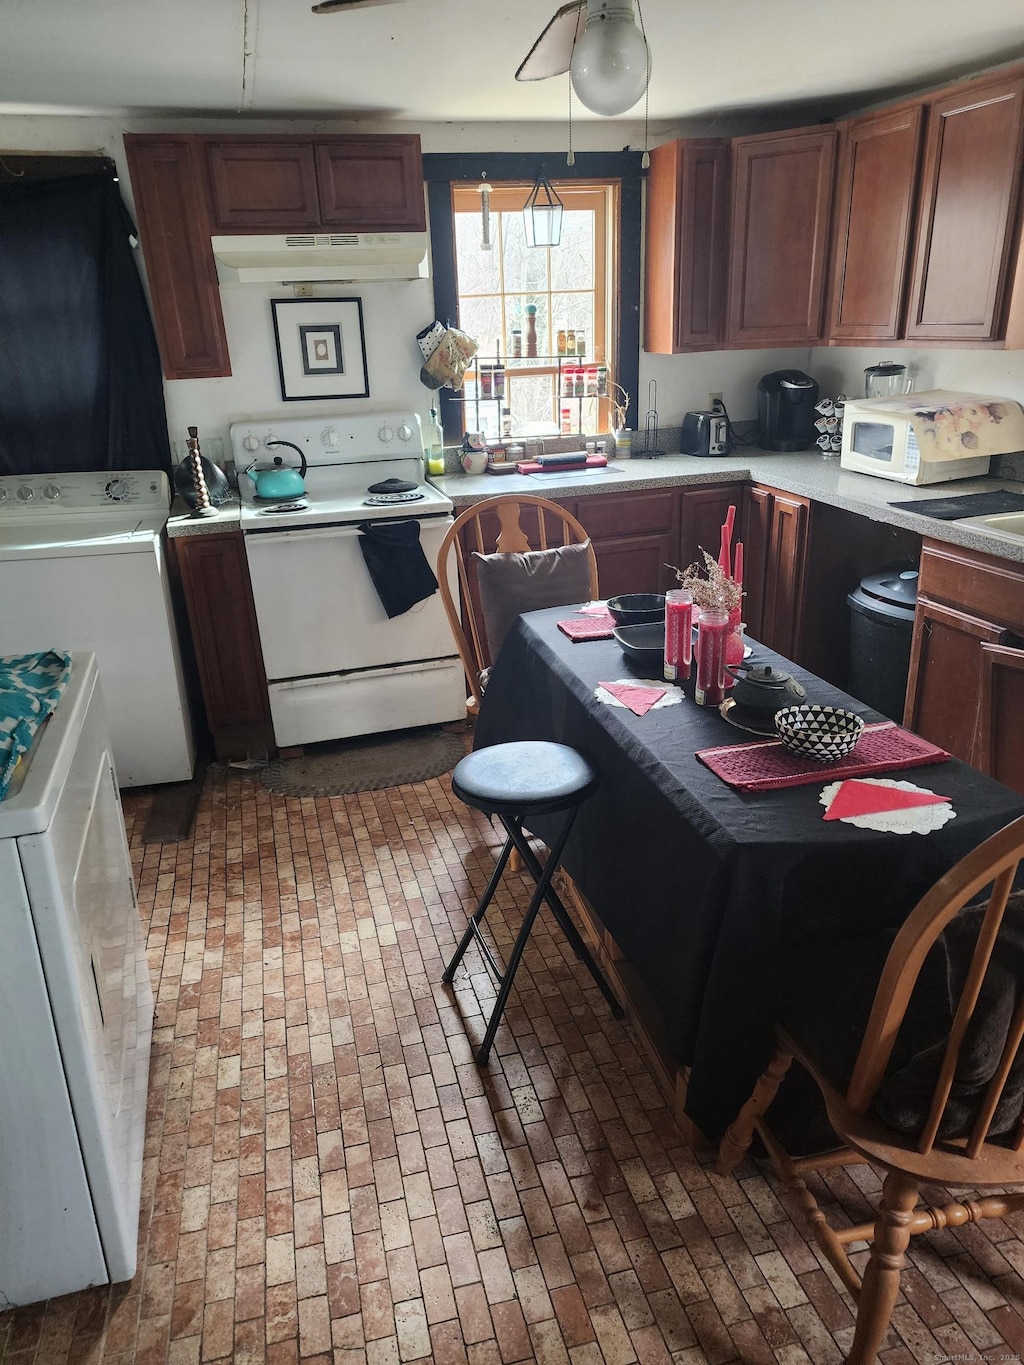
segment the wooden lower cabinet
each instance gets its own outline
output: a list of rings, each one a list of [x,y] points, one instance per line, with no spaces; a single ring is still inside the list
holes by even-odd
[[[809,499],[754,484],[746,490],[743,524],[745,597],[744,614],[748,635],[791,659],[797,658],[804,587],[811,505]]]
[[[270,750],[274,747],[266,680],[243,540],[240,531],[176,537],[168,541],[184,597],[208,724],[218,759],[241,758],[260,749]]]
[[[730,505],[736,508],[733,543],[742,539],[741,528],[745,485],[738,483],[716,483],[701,487],[681,490],[681,547],[678,565],[683,568],[701,560],[701,551],[705,550],[717,559],[720,550],[721,528],[726,519]]]
[[[951,545],[926,541],[923,550],[904,725],[1017,791],[1024,793],[1024,566]]]
[[[662,592],[676,583],[671,566],[679,563],[679,492],[675,488],[662,491],[635,492],[624,495],[595,495],[564,503],[591,536],[597,558],[602,596],[607,597],[629,592]]]

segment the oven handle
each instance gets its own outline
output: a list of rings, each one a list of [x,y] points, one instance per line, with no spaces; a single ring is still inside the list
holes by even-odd
[[[361,533],[355,523],[314,527],[252,529],[245,532],[246,536],[259,537],[261,541],[291,539],[289,540],[347,537],[355,537]],[[424,526],[435,524],[444,527],[450,525],[454,518],[450,517],[432,517],[420,519],[421,531]]]

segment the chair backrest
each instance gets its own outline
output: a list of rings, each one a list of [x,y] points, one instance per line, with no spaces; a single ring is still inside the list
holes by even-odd
[[[918,903],[893,942],[884,967],[847,1092],[847,1103],[860,1115],[877,1103],[893,1050],[927,957],[945,930],[948,1013],[936,1045],[911,1064],[924,1084],[913,1146],[920,1153],[929,1153],[947,1138],[963,1139],[962,1154],[972,1159],[982,1154],[998,1110],[1002,1150],[1024,1148],[1020,1111],[1022,1103],[1021,1064],[1013,1067],[1024,1036],[1024,978],[1017,990],[1014,977],[1024,977],[1024,908],[1018,895],[1010,896],[1024,852],[1024,815],[986,840],[947,872]],[[1011,1103],[1016,1128],[1008,1138],[1004,1136],[1007,1103]],[[988,903],[963,909],[988,888]]]
[[[481,677],[492,664],[482,613],[473,553],[519,553],[587,542],[589,536],[581,524],[567,510],[546,499],[530,495],[509,495],[487,499],[461,512],[447,532],[439,549],[437,571],[442,600],[451,626],[466,675],[468,687],[467,709],[471,715],[477,713],[482,689]],[[592,545],[590,549],[590,598],[595,599],[599,596],[597,562]],[[454,557],[462,606],[450,591],[448,572],[450,557]]]

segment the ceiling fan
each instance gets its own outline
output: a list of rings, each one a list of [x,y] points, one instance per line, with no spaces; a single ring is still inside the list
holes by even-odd
[[[373,6],[401,3],[403,0],[321,0],[321,2],[312,6],[312,13],[319,14],[324,14],[347,10]]]
[[[632,0],[573,0],[557,9],[515,74],[518,81],[541,80],[570,71],[573,90],[583,105],[594,112],[611,117],[625,112],[639,100],[648,86],[651,64],[650,53],[643,28],[642,13],[638,28]]]

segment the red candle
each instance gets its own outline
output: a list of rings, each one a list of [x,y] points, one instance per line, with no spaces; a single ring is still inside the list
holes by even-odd
[[[699,705],[719,706],[724,699],[725,693],[725,674],[724,670],[726,642],[729,631],[729,617],[727,612],[720,610],[706,610],[701,613],[698,629],[696,653],[696,676],[694,698]]]
[[[667,681],[682,682],[690,676],[692,659],[692,598],[690,592],[684,589],[674,589],[666,593],[664,676]]]
[[[733,580],[737,586],[742,586],[743,578],[743,542],[738,542],[735,547],[733,571]]]

